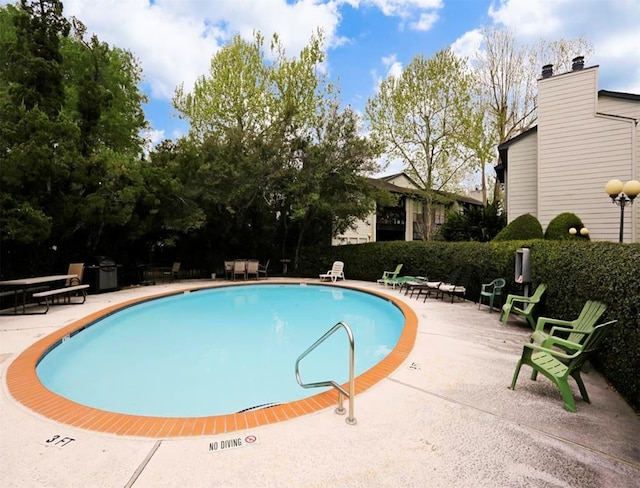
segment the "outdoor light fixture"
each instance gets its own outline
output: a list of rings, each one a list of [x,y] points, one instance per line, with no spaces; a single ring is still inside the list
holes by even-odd
[[[573,235],[577,235],[578,233],[582,236],[587,236],[589,233],[589,231],[587,227],[583,227],[579,229],[579,230],[574,227],[571,227],[569,230],[569,234]]]
[[[631,180],[623,184],[622,180],[612,179],[605,185],[605,190],[612,200],[612,203],[616,204],[621,207],[619,237],[619,242],[623,242],[624,218],[624,206],[633,204],[633,200],[640,194],[640,182],[636,180]]]

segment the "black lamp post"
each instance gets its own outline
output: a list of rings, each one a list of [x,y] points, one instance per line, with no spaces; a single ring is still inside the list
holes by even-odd
[[[608,182],[605,187],[605,190],[612,200],[612,203],[617,204],[621,209],[620,219],[619,242],[623,243],[624,219],[624,210],[626,205],[632,205],[634,200],[640,192],[640,182],[636,180],[631,180],[623,184],[622,180],[613,179]]]

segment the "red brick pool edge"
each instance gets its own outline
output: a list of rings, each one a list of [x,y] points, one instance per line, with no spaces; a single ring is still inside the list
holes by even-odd
[[[114,435],[156,438],[207,436],[231,432],[284,421],[338,405],[338,394],[336,390],[327,391],[298,401],[262,409],[226,415],[187,418],[141,416],[115,413],[84,406],[56,394],[45,388],[37,376],[36,367],[42,357],[66,337],[89,326],[101,318],[129,306],[166,296],[204,289],[200,287],[157,294],[113,305],[66,326],[32,344],[9,365],[6,377],[8,390],[17,401],[37,413],[49,419],[78,428]],[[388,356],[355,379],[355,395],[363,392],[389,375],[403,363],[413,348],[417,333],[418,319],[413,310],[402,301],[384,293],[342,284],[338,285],[324,284],[328,286],[344,287],[380,296],[394,303],[404,314],[405,324],[397,344]],[[248,285],[244,284],[226,284],[222,286]],[[269,284],[284,283],[270,280]]]

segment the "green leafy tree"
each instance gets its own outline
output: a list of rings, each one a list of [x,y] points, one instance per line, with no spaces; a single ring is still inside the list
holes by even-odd
[[[269,118],[270,90],[269,71],[264,62],[263,48],[264,38],[259,34],[255,34],[253,42],[247,42],[237,35],[226,45],[212,57],[208,76],[203,75],[197,79],[192,92],[186,92],[183,84],[178,87],[173,98],[173,104],[183,118],[189,122],[191,136],[201,142],[208,137],[217,137],[223,140],[234,137],[239,137],[241,143],[258,136],[266,129]]]
[[[357,120],[353,111],[338,111],[337,92],[320,69],[325,55],[322,34],[315,34],[297,56],[288,56],[276,35],[270,42],[270,62],[265,59],[263,37],[257,33],[250,42],[238,36],[213,56],[209,74],[198,79],[193,90],[187,94],[182,86],[176,92],[173,105],[191,125],[190,139],[201,149],[202,166],[198,172],[201,204],[207,215],[207,227],[215,221],[228,223],[218,226],[222,233],[229,232],[231,242],[248,235],[250,240],[261,242],[262,249],[278,235],[280,254],[285,255],[293,248],[296,260],[301,245],[307,240],[315,240],[324,232],[325,240],[330,237],[333,224],[340,226],[350,219],[345,213],[358,217],[365,207],[371,208],[371,202],[365,202],[367,193],[365,180],[357,174],[371,170],[373,146],[366,147],[355,131]],[[325,193],[324,185],[331,184],[331,190]]]
[[[94,254],[101,250],[112,255],[114,251],[108,247],[116,241],[111,237],[121,233],[133,217],[137,200],[146,190],[142,173],[144,169],[141,159],[143,143],[141,132],[148,126],[141,106],[147,99],[138,86],[141,80],[141,70],[139,64],[130,52],[111,47],[94,36],[87,42],[84,38],[86,29],[78,19],[73,18],[74,35],[62,42],[63,66],[66,81],[66,114],[76,122],[80,135],[78,148],[82,155],[82,163],[73,174],[73,181],[68,195],[69,221],[64,238],[82,242],[86,252]]]
[[[423,218],[424,235],[426,239],[430,238],[435,227],[433,206],[435,198],[435,190],[455,190],[459,182],[473,170],[475,154],[467,147],[474,131],[474,115],[480,113],[473,110],[474,90],[474,80],[467,68],[465,61],[455,56],[449,48],[437,53],[429,60],[417,55],[398,78],[391,76],[382,82],[376,95],[367,102],[366,115],[369,122],[372,136],[383,145],[388,158],[401,160],[410,176],[422,186],[425,203]]]
[[[375,159],[378,154],[377,148],[367,139],[359,135],[358,116],[350,109],[341,110],[335,105],[322,118],[323,124],[317,128],[316,140],[306,146],[301,147],[299,152],[300,166],[285,179],[282,183],[287,211],[291,219],[291,224],[297,231],[294,258],[296,268],[300,251],[305,242],[329,242],[330,236],[340,234],[355,223],[356,218],[364,218],[373,210],[374,200],[374,190],[367,182],[364,175],[377,170]]]
[[[43,242],[60,228],[54,217],[65,213],[65,200],[70,178],[78,164],[77,145],[79,134],[75,125],[63,111],[65,101],[60,46],[60,39],[68,35],[69,25],[62,15],[62,3],[58,1],[23,2],[16,8],[10,6],[0,10],[1,22],[6,31],[2,35],[0,74],[0,155],[1,160],[0,183],[3,193],[0,225],[5,246]],[[42,226],[39,232],[33,232],[34,222],[40,222]]]
[[[514,137],[535,125],[537,118],[536,106],[537,82],[542,66],[546,64],[553,64],[557,72],[569,71],[571,65],[571,61],[575,56],[582,55],[588,58],[593,52],[591,45],[582,38],[572,39],[562,39],[550,42],[541,41],[533,45],[525,45],[518,43],[512,31],[498,27],[488,27],[483,30],[483,40],[476,56],[474,71],[480,83],[482,98],[490,123],[487,132],[488,137],[500,144]],[[499,181],[495,181],[494,199],[499,199],[500,193]]]
[[[500,212],[499,206],[497,202],[493,202],[485,206],[480,207],[476,206],[465,207],[462,212],[450,212],[445,221],[441,226],[439,230],[442,237],[448,241],[472,241],[487,242],[492,240],[506,225],[506,215]]]
[[[0,8],[0,160],[0,183],[2,190],[0,221],[3,255],[12,254],[11,264],[30,260],[27,253],[44,254],[47,248],[58,248],[60,256],[84,256],[98,252],[113,253],[118,246],[127,247],[121,235],[132,217],[145,182],[142,176],[142,140],[140,132],[146,126],[142,106],[145,99],[138,87],[141,76],[139,65],[130,53],[111,47],[94,37],[87,43],[84,39],[84,26],[74,18],[74,36],[69,36],[70,24],[62,15],[62,3],[58,1],[24,2]]]

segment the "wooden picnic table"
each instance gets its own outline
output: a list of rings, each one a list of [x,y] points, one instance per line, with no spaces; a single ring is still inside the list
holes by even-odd
[[[62,274],[60,275],[54,275],[8,280],[0,281],[0,287],[8,287],[12,288],[12,292],[3,292],[3,294],[14,294],[14,303],[13,314],[18,315],[18,292],[22,293],[22,314],[28,314],[26,311],[26,296],[30,289],[36,288],[37,286],[79,277],[77,274]]]

